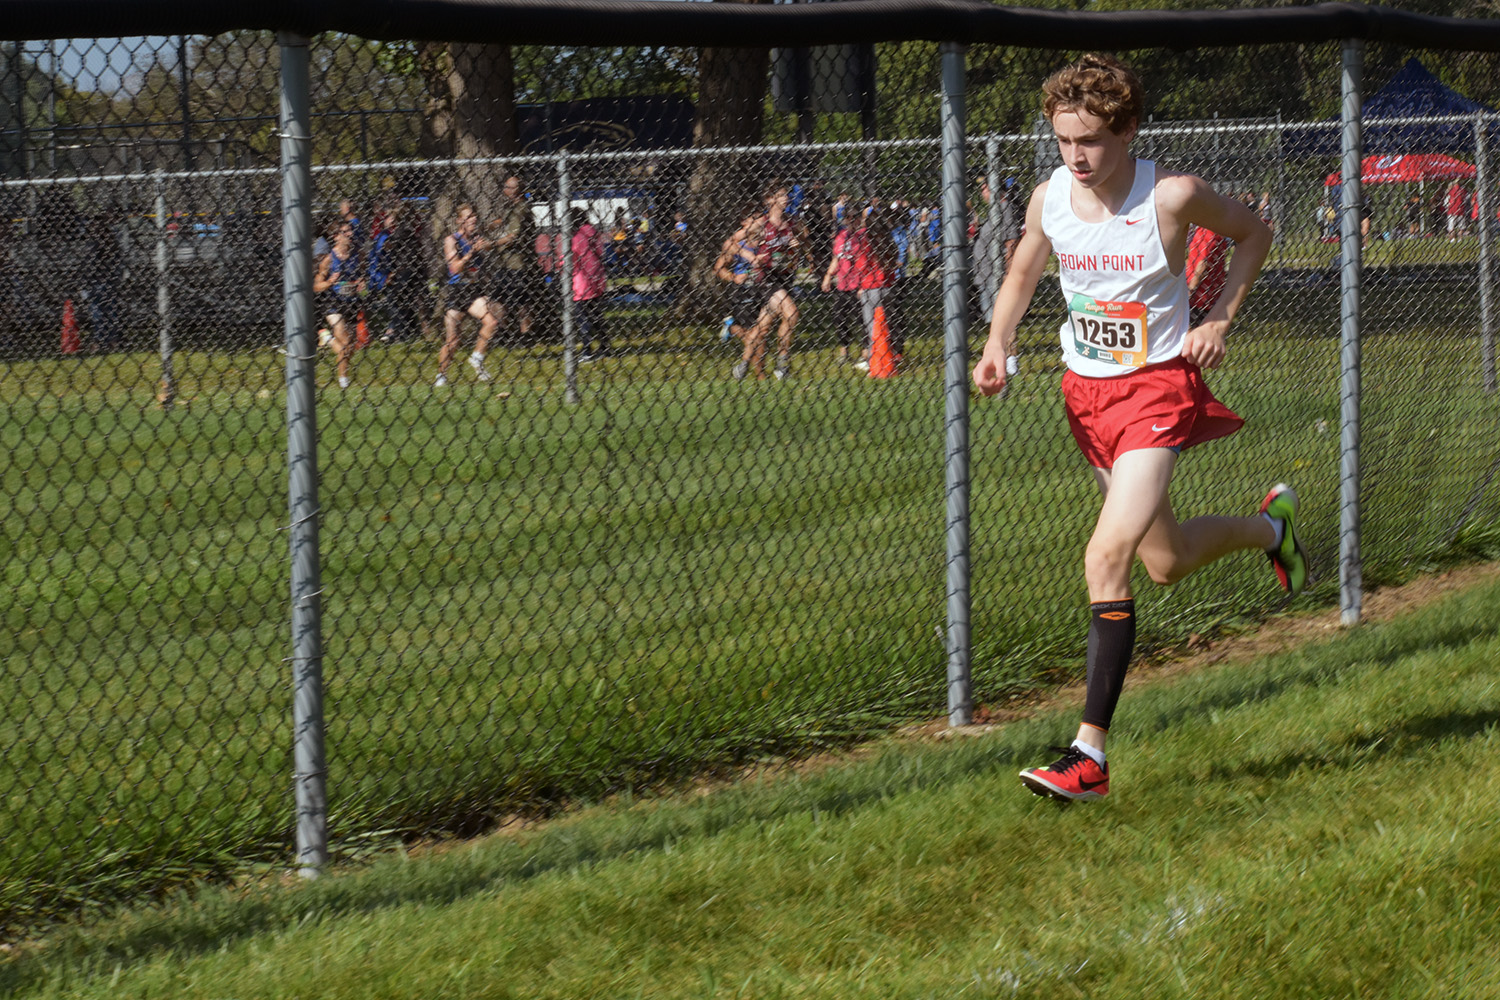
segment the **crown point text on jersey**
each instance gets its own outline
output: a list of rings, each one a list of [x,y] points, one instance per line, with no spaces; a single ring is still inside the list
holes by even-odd
[[[1079,255],[1060,251],[1057,255],[1061,267],[1071,270],[1086,270],[1127,271],[1144,269],[1144,254],[1119,254],[1115,253]]]

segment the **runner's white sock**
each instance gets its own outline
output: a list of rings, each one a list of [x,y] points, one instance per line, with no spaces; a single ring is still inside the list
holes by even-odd
[[[476,350],[471,353],[470,360],[474,362],[483,362],[485,355]]]
[[[1075,739],[1071,745],[1080,750],[1096,762],[1101,768],[1105,766],[1106,756],[1104,751],[1094,747],[1079,740]]]
[[[1275,540],[1272,546],[1267,549],[1267,551],[1274,551],[1280,548],[1283,542],[1285,534],[1285,520],[1271,517],[1267,512],[1260,515],[1265,518],[1272,527],[1275,535]]]

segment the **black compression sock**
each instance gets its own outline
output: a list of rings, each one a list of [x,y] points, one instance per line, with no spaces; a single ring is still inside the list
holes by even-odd
[[[1135,637],[1134,600],[1091,603],[1091,621],[1087,647],[1087,688],[1082,722],[1106,732],[1109,728],[1132,656]]]

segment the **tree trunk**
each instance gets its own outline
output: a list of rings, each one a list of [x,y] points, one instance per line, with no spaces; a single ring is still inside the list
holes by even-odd
[[[426,86],[425,112],[418,150],[424,159],[488,157],[515,153],[518,149],[513,58],[510,48],[504,45],[457,43],[424,43],[419,50],[419,62]],[[501,171],[489,164],[433,169],[424,186],[433,199],[435,236],[441,236],[451,223],[454,207],[461,202],[473,202],[482,219],[489,218],[500,197]]]
[[[760,185],[768,179],[758,176],[759,159],[745,156],[707,156],[697,159],[689,183],[687,202],[689,227],[685,243],[685,284],[677,299],[674,318],[683,323],[711,322],[722,316],[725,285],[713,275],[713,264],[726,237],[734,230],[746,205],[758,197]],[[699,86],[694,133],[694,147],[758,144],[763,136],[763,117],[768,83],[769,49],[704,48],[699,57]],[[767,2],[763,0],[716,0],[720,2]]]

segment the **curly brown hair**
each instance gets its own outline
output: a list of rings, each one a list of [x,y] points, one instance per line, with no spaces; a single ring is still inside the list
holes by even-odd
[[[1051,75],[1043,85],[1043,109],[1046,117],[1050,122],[1058,111],[1082,111],[1103,119],[1110,131],[1118,135],[1143,118],[1144,90],[1138,78],[1129,66],[1109,55],[1095,53],[1086,55]]]

